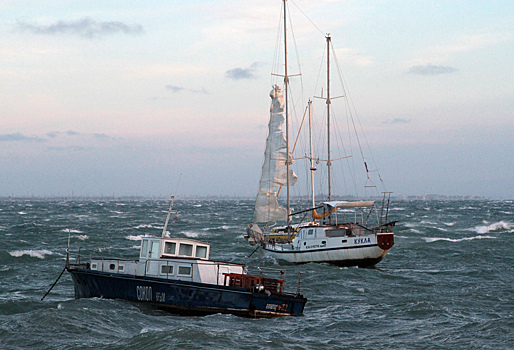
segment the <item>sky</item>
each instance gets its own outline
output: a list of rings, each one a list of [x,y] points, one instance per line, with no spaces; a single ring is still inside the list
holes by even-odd
[[[254,196],[258,188],[268,124],[271,86],[277,79],[273,77],[281,13],[281,0],[68,1],[0,0],[0,196],[167,196],[175,193],[187,196]],[[290,51],[294,56],[290,74],[301,73],[303,86],[318,86],[316,90],[304,88],[308,97],[320,92],[319,75],[326,35],[330,33],[335,53],[373,159],[388,190],[399,196],[436,194],[454,196],[482,196],[500,199],[514,199],[514,1],[399,1],[291,0],[289,4],[292,28]]]

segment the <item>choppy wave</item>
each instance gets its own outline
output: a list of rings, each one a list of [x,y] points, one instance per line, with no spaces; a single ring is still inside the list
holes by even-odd
[[[14,257],[20,257],[26,255],[37,258],[42,259],[44,259],[46,255],[53,255],[53,252],[52,252],[48,250],[15,250],[17,251],[13,251],[9,252],[10,255]]]
[[[142,235],[129,235],[125,237],[125,239],[133,241],[139,241],[144,237],[154,237],[154,236],[149,234],[146,234]]]
[[[75,235],[71,237],[76,238],[82,241],[84,241],[90,238],[89,237],[88,235]]]
[[[147,228],[152,229],[159,228],[150,224],[141,224],[136,226],[135,225],[134,229],[138,229]],[[162,230],[162,227],[161,228]]]
[[[68,229],[72,238],[71,252],[81,249],[83,259],[93,256],[136,258],[142,237],[160,237],[165,217],[160,209],[170,207],[164,200],[47,201],[39,200],[29,209],[26,200],[0,200],[3,249],[0,258],[0,348],[12,349],[27,348],[38,350],[53,348],[68,349],[81,348],[193,348],[201,350],[216,348],[294,348],[301,344],[304,348],[326,350],[341,347],[352,349],[391,348],[442,348],[468,348],[507,349],[512,341],[512,285],[509,274],[514,263],[511,252],[514,240],[513,202],[467,201],[403,201],[395,205],[406,210],[390,210],[390,220],[400,220],[395,229],[395,246],[375,269],[344,268],[323,264],[286,264],[266,255],[262,256],[243,239],[245,223],[251,221],[254,200],[205,202],[176,201],[176,209],[182,212],[181,220],[168,227],[174,236],[204,239],[212,245],[211,258],[245,264],[251,273],[258,273],[257,266],[269,269],[270,277],[279,277],[273,271],[287,271],[285,290],[294,293],[301,281],[301,293],[309,299],[303,317],[259,320],[244,319],[231,315],[214,315],[207,317],[180,317],[137,304],[98,298],[75,300],[72,280],[66,273],[44,301],[39,301],[63,269],[64,249],[63,230]],[[112,208],[131,214],[123,219],[110,217]],[[388,334],[388,337],[371,337],[362,327],[371,326],[377,334]],[[85,319],[98,327],[83,328]],[[470,206],[478,210],[458,210]]]
[[[441,237],[427,237],[423,238],[425,241],[429,243],[438,241],[442,241],[457,242],[468,241],[478,239],[495,239],[498,237],[488,236],[476,236],[474,237],[466,237],[458,239],[454,239]]]
[[[185,231],[181,233],[183,234],[187,237],[194,238],[196,238],[200,236],[200,233],[192,231]]]
[[[510,231],[508,230],[513,230],[514,227],[512,223],[509,223],[504,221],[500,221],[489,225],[483,226],[476,226],[474,229],[477,233],[482,234],[488,233],[494,231],[505,230]]]
[[[219,230],[228,230],[232,227],[227,225],[221,225],[223,226],[211,227],[207,227],[202,229],[202,231]]]
[[[82,233],[84,232],[79,230],[73,229],[65,229],[61,230],[62,232],[73,233]]]

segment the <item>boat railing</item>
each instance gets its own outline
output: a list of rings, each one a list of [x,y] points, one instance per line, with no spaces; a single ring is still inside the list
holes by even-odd
[[[224,285],[228,286],[237,287],[241,287],[250,290],[257,288],[257,291],[261,291],[259,288],[261,286],[265,287],[262,291],[268,291],[272,293],[282,293],[285,280],[265,277],[235,273],[224,273],[225,278]]]
[[[225,278],[224,282],[224,286],[241,287],[251,291],[270,293],[283,293],[285,281],[284,277],[286,272],[284,270],[269,268],[258,267],[260,274],[259,276],[246,274],[232,273],[224,273]],[[263,270],[275,272],[279,272],[282,278],[276,278],[262,277]],[[300,295],[301,283],[301,278],[302,272],[298,272],[297,290],[296,295]]]

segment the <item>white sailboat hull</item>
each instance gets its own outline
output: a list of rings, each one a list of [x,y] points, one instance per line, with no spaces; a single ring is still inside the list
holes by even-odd
[[[315,239],[301,240],[295,240],[290,244],[273,244],[269,243],[263,248],[266,253],[276,259],[298,264],[314,262],[319,263],[323,262],[341,266],[351,266],[368,267],[373,266],[382,260],[389,250],[380,248],[378,243],[376,234],[370,234],[354,237],[324,237]]]

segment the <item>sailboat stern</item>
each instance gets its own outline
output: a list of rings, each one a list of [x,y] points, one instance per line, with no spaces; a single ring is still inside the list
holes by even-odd
[[[394,243],[394,233],[392,232],[380,232],[376,234],[377,238],[377,243],[378,247],[385,251],[389,250],[393,247]]]
[[[253,246],[257,244],[261,245],[264,241],[265,243],[265,238],[262,231],[259,226],[255,223],[254,223],[247,225],[247,235],[249,244]]]

